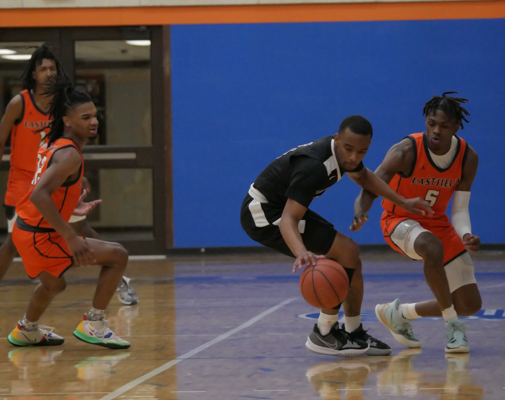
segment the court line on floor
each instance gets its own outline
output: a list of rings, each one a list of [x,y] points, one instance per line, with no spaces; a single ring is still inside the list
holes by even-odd
[[[232,335],[247,328],[263,318],[295,300],[297,298],[290,298],[272,307],[261,313],[239,326],[196,348],[170,361],[150,372],[136,379],[103,397],[99,400],[111,400],[116,398],[149,379],[163,372],[198,353],[226,339]]]

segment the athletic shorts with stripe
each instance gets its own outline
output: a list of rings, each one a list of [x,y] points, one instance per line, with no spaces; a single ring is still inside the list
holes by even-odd
[[[54,230],[39,228],[37,232],[25,230],[19,228],[24,224],[18,219],[15,224],[12,234],[12,239],[21,258],[27,273],[30,278],[36,278],[41,272],[45,271],[56,277],[61,277],[67,269],[73,265],[73,258],[65,240]]]
[[[243,229],[251,239],[265,246],[273,249],[283,254],[293,257],[295,257],[285,242],[280,231],[279,226],[284,207],[265,202],[261,202],[247,194],[242,204],[241,211],[241,224]],[[308,250],[318,255],[324,255],[328,253],[333,243],[337,233],[332,224],[316,213],[309,209],[300,222],[299,227],[299,231],[305,246]]]
[[[466,248],[461,239],[454,230],[454,228],[448,219],[416,219],[415,221],[419,223],[421,227],[431,232],[441,240],[444,250],[444,266],[459,256],[466,252]],[[403,221],[410,218],[397,216],[390,213],[384,212],[381,221],[381,226],[386,242],[395,250],[405,255],[404,251],[390,239],[399,224]]]

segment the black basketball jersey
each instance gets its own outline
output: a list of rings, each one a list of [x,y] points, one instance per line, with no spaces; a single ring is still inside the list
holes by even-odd
[[[328,136],[290,150],[276,159],[263,170],[254,183],[254,188],[261,192],[268,202],[284,207],[289,197],[308,208],[313,199],[320,196],[330,187],[340,180],[346,172],[358,172],[364,168],[362,161],[354,171],[347,171],[339,167],[334,150],[334,136]]]

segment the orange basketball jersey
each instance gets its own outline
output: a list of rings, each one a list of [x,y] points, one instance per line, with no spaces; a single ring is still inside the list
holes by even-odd
[[[399,194],[406,198],[411,198],[420,197],[426,200],[430,205],[434,212],[433,217],[425,218],[429,220],[442,219],[448,220],[446,210],[457,186],[461,180],[463,167],[466,159],[468,148],[466,142],[458,136],[458,141],[456,154],[451,165],[444,169],[439,168],[433,161],[429,153],[426,133],[418,133],[407,136],[413,143],[415,151],[415,158],[409,175],[396,174],[388,185]],[[389,201],[384,199],[382,205],[384,209],[383,218],[392,214],[396,216],[417,220],[424,217],[408,212]]]
[[[19,93],[23,99],[23,111],[21,119],[13,128],[11,132],[11,152],[10,159],[11,167],[35,173],[37,166],[37,152],[43,139],[50,129],[48,127],[50,123],[49,115],[38,108],[29,90],[24,90]],[[47,127],[47,130],[37,131]]]
[[[32,181],[30,190],[19,202],[16,208],[16,211],[19,217],[17,223],[21,229],[28,230],[29,227],[52,229],[48,222],[42,216],[35,206],[30,200],[30,196],[41,177],[50,165],[54,153],[64,148],[73,147],[78,151],[81,156],[81,165],[78,178],[72,182],[68,182],[63,185],[51,195],[52,199],[64,220],[68,222],[78,202],[81,192],[81,182],[83,174],[84,166],[82,155],[79,148],[74,141],[68,138],[59,138],[48,147],[47,143],[41,146],[37,154],[38,166]]]

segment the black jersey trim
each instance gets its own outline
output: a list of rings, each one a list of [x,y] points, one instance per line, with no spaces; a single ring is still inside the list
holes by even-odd
[[[465,253],[467,252],[466,248],[465,250],[461,252],[455,256],[445,263],[444,262],[444,267],[456,259],[461,256]]]
[[[67,255],[60,257],[58,257],[48,256],[42,253],[37,247],[36,234],[38,234],[34,232],[33,235],[33,241],[35,250],[39,253],[39,255],[45,258],[50,259],[65,259],[72,258]],[[48,235],[50,235],[49,232]],[[51,242],[51,243],[55,244],[52,242]],[[63,253],[66,254],[66,252]],[[60,248],[61,250],[61,247]]]
[[[412,176],[415,170],[415,167],[417,163],[417,145],[416,141],[411,135],[407,136],[403,139],[401,140],[407,139],[407,138],[411,140],[413,146],[414,154],[414,158],[412,163],[408,174],[406,175],[401,172],[397,173],[403,178],[408,178]]]
[[[33,97],[32,90],[28,90],[28,91],[30,98],[31,101],[33,105],[36,109],[39,112],[45,116],[47,116],[49,113],[42,111],[37,105]]]
[[[64,269],[60,275],[57,277],[60,278],[74,265],[74,259],[72,255],[70,258],[69,256],[70,260],[70,265]]]
[[[430,154],[427,139],[427,134],[425,131],[423,134],[423,140],[424,150],[427,157],[431,165],[439,172],[445,172],[449,170],[453,165],[459,154],[461,147],[461,139],[456,135],[455,135],[457,139],[458,143],[457,145],[457,149],[453,159],[451,163],[447,168],[443,169],[437,166],[432,159],[431,155]]]
[[[68,186],[65,191],[65,193],[61,208],[57,211],[60,213],[61,213],[61,211],[65,203],[67,194],[68,192]],[[38,228],[39,226],[44,219],[43,215],[42,217],[37,225]]]
[[[465,148],[465,149],[462,162],[462,174],[466,163],[467,158],[469,149],[468,149],[469,147],[467,142]]]
[[[398,185],[396,189],[396,193],[398,193],[402,178],[400,175],[400,178],[398,182]],[[396,206],[395,202],[394,204],[393,202],[393,207],[391,212],[393,212],[394,213]]]
[[[81,165],[78,171],[78,175],[77,178],[70,182],[65,182],[59,187],[69,187],[77,183],[80,179],[83,166],[83,163],[81,159]],[[57,149],[52,153],[51,157],[48,162],[46,170],[49,168],[52,162],[54,154],[60,150],[71,147],[72,148],[76,148],[80,154],[82,159],[82,154],[79,149],[74,146],[69,144],[61,147]],[[75,143],[72,139],[64,138],[70,140],[75,144]]]
[[[14,125],[16,126],[20,124],[24,118],[25,108],[25,101],[24,96],[20,93],[18,94],[21,96],[22,102],[22,109],[21,116],[14,121]]]
[[[18,217],[16,221],[17,226],[20,230],[37,233],[44,233],[55,232],[55,230],[51,228],[45,228],[37,226],[32,226],[28,224],[23,220],[19,217]]]

